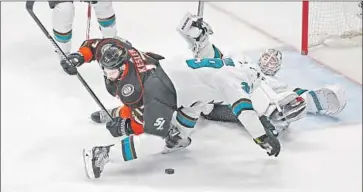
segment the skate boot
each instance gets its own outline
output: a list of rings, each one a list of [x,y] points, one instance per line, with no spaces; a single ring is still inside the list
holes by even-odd
[[[98,146],[94,147],[90,150],[84,149],[83,152],[83,156],[85,169],[87,176],[91,179],[99,178],[103,170],[105,165],[109,162],[109,154],[110,148],[114,145],[110,145],[108,146]]]
[[[111,120],[110,118],[105,111],[101,110],[99,111],[97,111],[91,114],[91,118],[94,122],[99,123],[105,123]],[[114,117],[118,116],[119,112],[121,107],[115,107],[117,108],[109,109],[107,110],[110,115],[114,118]]]
[[[162,154],[165,154],[177,151],[183,149],[187,147],[191,144],[191,138],[189,137],[183,137],[179,130],[174,126],[172,125],[166,138],[165,137],[165,142],[166,144],[163,151],[162,150]]]

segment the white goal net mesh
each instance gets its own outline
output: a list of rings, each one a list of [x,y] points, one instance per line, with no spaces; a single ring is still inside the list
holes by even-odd
[[[327,2],[309,1],[309,10],[308,45],[309,48],[321,45],[336,47],[335,46],[341,47],[348,46],[357,46],[362,45],[362,14],[361,1],[351,2]]]

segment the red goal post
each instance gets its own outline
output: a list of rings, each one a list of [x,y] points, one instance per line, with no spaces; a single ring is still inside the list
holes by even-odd
[[[349,1],[338,2],[330,1],[330,2],[319,0],[302,0],[302,27],[301,50],[301,54],[307,55],[310,49],[320,46],[340,47],[362,46],[362,1],[348,2]]]

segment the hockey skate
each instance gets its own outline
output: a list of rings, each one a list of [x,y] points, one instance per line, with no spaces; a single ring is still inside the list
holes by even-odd
[[[180,132],[176,127],[172,125],[166,138],[165,137],[165,142],[166,144],[162,152],[160,153],[165,154],[171,153],[188,147],[191,143],[191,138],[189,137],[183,138]]]
[[[94,147],[90,150],[84,149],[83,152],[83,157],[85,169],[87,176],[91,179],[99,178],[100,177],[105,165],[109,162],[109,154],[110,148],[114,145],[110,145],[108,146],[98,146]]]
[[[99,111],[97,111],[91,114],[91,117],[92,121],[96,122],[97,123],[105,123],[111,120],[110,118],[105,111],[101,110]],[[117,108],[109,109],[107,110],[109,114],[111,114],[112,117],[114,117],[118,116],[120,108],[121,107],[115,107]]]

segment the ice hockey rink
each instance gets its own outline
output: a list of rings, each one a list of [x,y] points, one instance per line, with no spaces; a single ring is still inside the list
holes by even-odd
[[[312,89],[335,83],[342,85],[346,89],[347,105],[343,112],[336,118],[311,115],[293,124],[281,140],[282,148],[281,154],[276,158],[267,156],[238,125],[229,123],[218,123],[200,119],[197,124],[198,129],[193,136],[193,143],[188,149],[169,155],[157,155],[131,162],[107,165],[101,178],[92,181],[87,178],[83,166],[81,153],[83,148],[95,145],[102,145],[114,140],[104,126],[93,123],[89,117],[91,113],[100,109],[76,77],[68,76],[62,69],[50,43],[25,9],[25,2],[1,2],[1,188],[5,192],[17,192],[112,191],[253,191],[303,192],[342,191],[357,192],[362,191],[362,71],[362,46],[342,49],[321,48],[310,52],[308,56],[303,56],[299,53],[301,29],[301,3],[205,3],[204,18],[212,27],[215,33],[210,39],[225,52],[243,52],[255,60],[262,50],[272,47],[282,49],[284,57],[284,65],[278,76],[292,87]],[[114,2],[119,36],[128,39],[137,48],[162,54],[167,57],[192,57],[186,43],[175,29],[179,22],[186,12],[196,13],[198,2],[179,3]],[[104,86],[102,74],[97,65],[93,63],[79,68],[80,73],[107,108],[115,107],[120,102],[109,96]],[[86,24],[86,4],[77,2],[73,33],[73,50],[75,51],[85,38]],[[35,2],[34,11],[47,28],[51,32],[51,12],[47,2]],[[92,14],[91,37],[101,37],[95,15]],[[164,168],[175,168],[175,174],[169,175],[164,173]]]

